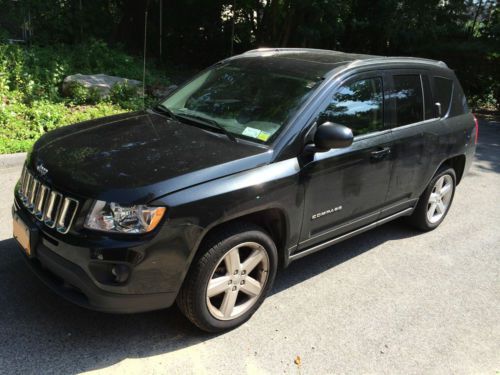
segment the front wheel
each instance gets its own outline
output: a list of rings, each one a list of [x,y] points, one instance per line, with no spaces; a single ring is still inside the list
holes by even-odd
[[[452,203],[455,191],[456,183],[456,175],[454,169],[450,168],[442,168],[437,172],[420,198],[415,210],[409,219],[412,224],[421,230],[428,231],[436,228],[443,221],[447,214]]]
[[[267,233],[259,227],[249,224],[240,224],[235,226],[230,226],[211,235],[200,250],[201,254],[193,263],[179,295],[177,302],[182,312],[196,325],[203,330],[210,332],[218,332],[231,329],[247,321],[263,302],[273,283],[277,268],[277,252],[275,244]]]

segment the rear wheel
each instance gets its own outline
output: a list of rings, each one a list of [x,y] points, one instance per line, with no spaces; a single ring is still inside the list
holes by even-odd
[[[441,168],[436,174],[430,182],[428,186],[420,198],[416,208],[412,215],[409,219],[412,224],[421,230],[428,231],[436,228],[443,221],[447,214],[452,203],[455,191],[456,181],[456,175],[453,168]]]
[[[205,331],[216,332],[232,329],[248,320],[262,303],[271,287],[276,273],[277,265],[277,254],[276,247],[269,235],[259,227],[249,224],[241,224],[236,226],[231,226],[212,235],[200,250],[202,255],[195,260],[181,290],[177,301],[181,310],[192,322]]]

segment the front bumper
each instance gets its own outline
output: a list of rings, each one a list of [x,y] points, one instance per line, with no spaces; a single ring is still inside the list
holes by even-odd
[[[148,239],[143,241],[127,242],[107,238],[91,239],[85,238],[79,239],[64,235],[57,237],[57,233],[51,233],[16,201],[12,210],[13,215],[17,216],[32,230],[37,233],[37,239],[32,247],[32,256],[28,257],[20,246],[23,257],[31,269],[45,284],[62,297],[80,306],[94,310],[113,313],[134,313],[167,308],[173,304],[187,270],[187,258],[179,257],[179,253],[188,254],[187,249],[178,241],[171,242],[167,231],[167,236],[161,235],[155,240]],[[129,265],[131,271],[128,280],[121,284],[100,280],[95,270],[106,266],[111,262],[105,259],[101,261],[94,256],[99,250],[106,251],[114,257],[121,256],[117,262]],[[129,260],[131,253],[140,255]]]
[[[111,313],[134,313],[160,309],[168,307],[172,305],[176,297],[176,293],[130,294],[121,294],[108,292],[98,288],[81,268],[58,255],[42,245],[36,247],[36,258],[30,260],[23,252],[23,257],[33,272],[50,288],[59,295],[69,301],[82,307],[94,310]]]

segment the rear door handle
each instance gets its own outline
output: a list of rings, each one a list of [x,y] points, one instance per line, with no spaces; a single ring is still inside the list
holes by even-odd
[[[389,147],[385,147],[372,152],[371,153],[371,158],[374,160],[380,160],[384,158],[390,154],[391,152],[391,148]]]

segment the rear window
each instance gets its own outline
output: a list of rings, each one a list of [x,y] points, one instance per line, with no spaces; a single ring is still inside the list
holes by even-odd
[[[442,116],[444,116],[448,113],[451,101],[453,88],[453,81],[449,79],[441,77],[434,77],[435,96],[435,101],[441,103]]]
[[[453,97],[451,103],[449,115],[452,116],[456,116],[471,112],[467,104],[467,101],[462,88],[460,84],[457,80],[454,80],[453,87]]]
[[[394,91],[393,96],[396,101],[396,111],[397,119],[396,125],[401,126],[423,121],[424,117],[424,111],[422,89],[420,75],[397,75],[393,76],[394,84]]]

